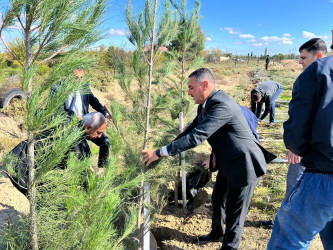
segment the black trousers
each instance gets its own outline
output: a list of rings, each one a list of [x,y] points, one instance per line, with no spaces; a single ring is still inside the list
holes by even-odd
[[[111,143],[110,139],[103,133],[101,137],[102,138],[96,138],[91,141],[101,148],[99,150],[98,166],[99,168],[106,167],[107,167],[108,163],[110,147]]]
[[[219,171],[212,195],[212,206],[213,210],[212,221],[212,234],[223,237],[222,249],[238,249],[246,216],[252,195],[257,184],[258,184],[259,178],[249,185],[242,187],[235,187],[230,185],[221,171]]]

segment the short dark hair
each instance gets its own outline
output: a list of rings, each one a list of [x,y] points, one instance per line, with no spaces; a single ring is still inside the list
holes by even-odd
[[[194,77],[198,81],[202,81],[207,80],[211,81],[211,83],[215,84],[215,79],[211,71],[207,68],[200,68],[196,70],[189,75],[189,78]]]
[[[256,92],[252,95],[252,99],[255,103],[256,102],[260,99],[262,98],[262,96],[260,92]]]
[[[326,57],[327,51],[327,47],[325,41],[320,38],[313,38],[311,39],[305,43],[299,48],[299,52],[303,51],[301,50],[305,50],[308,52],[313,54],[317,54],[318,52],[322,52]]]
[[[333,50],[333,43],[330,47],[331,50]]]

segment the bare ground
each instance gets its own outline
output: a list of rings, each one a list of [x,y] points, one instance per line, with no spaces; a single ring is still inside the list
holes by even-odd
[[[198,245],[192,243],[195,238],[199,236],[206,235],[210,232],[211,226],[211,204],[210,200],[213,186],[215,182],[214,179],[206,189],[209,194],[209,198],[206,203],[189,214],[188,211],[183,209],[182,207],[176,208],[172,205],[167,206],[160,215],[157,216],[156,223],[152,231],[157,241],[160,248],[164,250],[185,249],[220,249],[223,244],[219,242],[202,245]],[[275,218],[264,218],[258,209],[253,207],[253,202],[252,202],[247,216],[239,249],[248,250],[261,250],[266,249],[271,233],[271,229],[265,228],[260,225],[263,220]],[[318,250],[323,249],[319,236],[317,236],[311,243],[309,249],[312,250]]]

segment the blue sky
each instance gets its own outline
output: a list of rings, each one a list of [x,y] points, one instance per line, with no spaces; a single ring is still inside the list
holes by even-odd
[[[219,48],[225,51],[235,54],[241,54],[245,55],[252,52],[257,55],[263,54],[266,46],[269,54],[288,53],[293,52],[298,53],[298,48],[305,42],[311,38],[316,37],[320,37],[324,39],[329,47],[332,42],[332,36],[333,22],[331,18],[333,11],[333,0],[227,0],[201,0],[200,21],[201,26],[206,35],[206,49]],[[109,3],[109,10],[105,21],[103,25],[106,35],[96,46],[103,44],[106,46],[114,45],[129,49],[133,48],[127,38],[128,31],[125,19],[125,10],[128,0],[114,0]],[[135,12],[142,11],[144,6],[144,0],[130,0],[134,6]],[[194,7],[194,0],[188,0],[188,5],[189,9]],[[0,0],[0,6],[3,7],[7,0]]]
[[[206,34],[206,48],[218,48],[236,54],[245,54],[253,52],[258,55],[263,54],[266,46],[269,54],[286,53],[294,52],[298,53],[298,48],[305,42],[314,37],[320,37],[324,39],[329,47],[332,42],[332,37],[333,21],[328,21],[332,19],[333,7],[333,0],[227,0],[201,0],[201,8],[200,12],[201,16],[200,24],[203,30]],[[112,16],[108,22],[110,26],[109,32],[107,40],[102,42],[106,45],[110,42],[116,45],[126,44],[130,47],[125,35],[127,30],[124,20],[124,13],[123,8],[127,4],[127,0],[114,0],[110,10],[110,16]],[[144,0],[131,0],[137,10],[142,10]],[[194,6],[194,0],[188,0],[188,5],[190,8]]]

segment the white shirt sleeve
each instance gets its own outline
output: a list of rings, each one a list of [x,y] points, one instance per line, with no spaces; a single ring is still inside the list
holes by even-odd
[[[169,155],[167,150],[167,146],[163,146],[162,148],[162,152],[164,156],[168,156]]]

